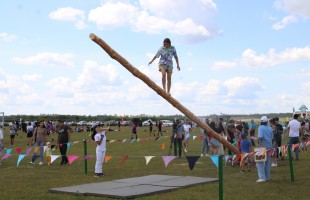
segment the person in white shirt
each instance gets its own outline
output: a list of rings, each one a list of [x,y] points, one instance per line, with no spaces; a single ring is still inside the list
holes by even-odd
[[[100,177],[104,176],[104,173],[102,171],[102,167],[103,165],[106,152],[106,131],[109,129],[104,129],[97,125],[93,128],[92,139],[95,141],[97,145],[96,150],[96,160],[95,169],[95,173],[94,177]]]
[[[184,152],[187,152],[188,150],[189,141],[190,137],[191,125],[190,126],[189,121],[187,118],[185,121],[185,125],[184,123],[183,126],[185,132],[185,136],[183,144]]]
[[[2,127],[2,125],[0,125],[0,154],[1,152],[4,147],[4,135]]]
[[[300,131],[301,123],[297,120],[299,116],[299,114],[294,114],[294,119],[290,121],[288,125],[289,133],[289,140],[287,144],[288,145],[299,144],[300,142],[299,135],[300,137]],[[299,147],[296,147],[294,150],[296,158],[296,160],[299,160]]]

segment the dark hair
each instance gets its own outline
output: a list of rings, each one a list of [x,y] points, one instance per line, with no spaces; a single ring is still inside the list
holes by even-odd
[[[262,122],[259,124],[263,125],[267,125],[269,123],[267,122]]]
[[[95,140],[94,137],[97,133],[96,130],[96,128],[99,126],[97,125],[93,127],[93,131],[91,135],[92,140]]]
[[[294,119],[299,119],[297,118],[301,115],[297,114],[294,114]]]
[[[164,43],[169,43],[171,46],[171,42],[169,38],[165,38],[163,42]]]

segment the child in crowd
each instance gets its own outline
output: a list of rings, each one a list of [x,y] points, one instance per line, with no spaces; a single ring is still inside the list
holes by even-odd
[[[47,144],[47,147],[45,151],[46,160],[48,165],[51,165],[51,158],[52,152],[51,143],[49,142],[45,143]]]
[[[250,153],[252,145],[250,141],[246,139],[248,138],[247,137],[245,133],[242,133],[241,135],[241,139],[240,143],[241,151],[240,150],[241,154],[243,154]],[[246,164],[248,169],[247,171],[249,172],[250,170],[250,164],[248,158],[244,158],[242,161],[241,163],[240,161],[241,172],[243,172],[245,171],[244,168]]]
[[[135,138],[134,137],[134,134],[137,140],[137,126],[136,122],[133,122],[132,129],[132,135],[131,139]]]

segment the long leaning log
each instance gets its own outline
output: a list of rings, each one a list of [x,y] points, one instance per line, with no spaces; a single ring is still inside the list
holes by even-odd
[[[124,58],[120,55],[105,42],[100,38],[94,34],[92,32],[89,36],[91,40],[92,40],[100,46],[111,58],[116,60],[130,72],[135,76],[141,80],[166,100],[173,106],[181,112],[187,117],[196,123],[203,129],[206,131],[213,137],[219,141],[231,151],[237,154],[239,153],[238,149],[237,149],[230,143],[218,134],[205,123],[201,122],[201,120],[185,107],[174,98],[171,96],[154,82],[141,72],[133,66]]]

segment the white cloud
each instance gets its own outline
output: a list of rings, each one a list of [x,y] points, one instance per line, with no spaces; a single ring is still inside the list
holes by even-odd
[[[213,70],[219,70],[232,69],[236,67],[237,65],[238,64],[234,62],[222,61],[218,61],[214,63],[211,68]]]
[[[12,62],[16,64],[27,65],[37,65],[50,66],[55,67],[53,66],[66,67],[73,67],[74,65],[73,61],[70,60],[74,57],[73,54],[67,53],[62,54],[56,53],[44,52],[42,53],[38,53],[37,55],[24,58],[20,58],[16,57],[12,59]]]
[[[223,85],[227,88],[228,91],[227,96],[237,98],[244,99],[256,97],[255,92],[263,89],[258,79],[253,77],[235,77],[226,81],[225,81]]]
[[[198,1],[184,0],[181,2],[169,1],[169,2],[161,0],[157,1],[141,0],[134,4],[129,4],[128,1],[122,2],[112,3],[112,1],[107,2],[97,8],[90,10],[88,17],[88,20],[95,23],[99,29],[103,29],[108,28],[128,26],[136,31],[150,33],[159,33],[166,32],[178,35],[190,41],[194,41],[205,40],[218,34],[218,33],[213,26],[211,20],[216,11],[216,4],[211,0],[202,0]]]
[[[277,0],[274,2],[274,6],[278,9],[283,10],[291,14],[296,14],[304,17],[309,19],[310,17],[310,1],[308,0]]]
[[[67,21],[76,21],[80,19],[84,19],[85,18],[84,11],[80,10],[70,7],[65,7],[63,8],[59,8],[55,11],[51,12],[49,15],[50,18],[54,20]]]
[[[281,64],[289,62],[304,60],[310,60],[310,47],[307,46],[303,48],[288,48],[283,51],[283,52],[278,53],[274,50],[276,49],[271,49],[265,54],[257,55],[257,54],[254,50],[250,49],[246,49],[242,54],[241,63],[247,66],[254,67],[272,67]]]
[[[16,38],[16,36],[14,35],[3,32],[0,32],[0,39],[1,39],[6,42],[11,42],[15,40]]]
[[[39,80],[42,76],[43,75],[37,74],[24,74],[23,76],[22,74],[22,79],[26,81],[35,81]]]
[[[71,7],[65,7],[63,8],[59,8],[55,11],[51,12],[49,15],[50,19],[62,21],[74,21],[75,23],[75,27],[78,29],[85,29],[87,26],[84,21],[85,19],[85,14],[83,10],[76,9]]]
[[[292,23],[297,22],[297,18],[293,15],[289,15],[289,16],[284,17],[282,20],[274,24],[272,27],[274,30],[280,30],[285,28],[288,24]]]

